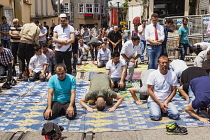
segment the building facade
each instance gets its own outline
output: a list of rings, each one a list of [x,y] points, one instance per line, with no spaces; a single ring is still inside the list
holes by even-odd
[[[95,23],[98,23],[99,27],[105,27],[107,24],[107,19],[108,17],[106,13],[107,1],[108,0],[63,0],[62,5],[64,13],[66,13],[69,19],[70,24],[71,24],[76,28],[80,27],[85,24],[90,27],[93,27]]]

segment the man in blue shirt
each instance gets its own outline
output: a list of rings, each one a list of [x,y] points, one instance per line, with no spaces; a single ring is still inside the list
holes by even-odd
[[[66,73],[67,71],[66,66],[63,64],[58,64],[55,69],[56,71],[56,75],[52,76],[49,80],[48,89],[48,104],[46,109],[44,113],[44,118],[47,120],[51,120],[63,115],[65,115],[67,119],[71,120],[75,118],[77,113],[76,112],[75,100],[76,94],[76,78],[71,75]]]
[[[210,76],[201,76],[203,77],[198,77],[190,81],[190,85],[195,97],[195,98],[190,104],[189,103],[185,109],[186,112],[193,117],[199,120],[203,123],[209,123],[210,109],[210,87],[208,83],[210,82]],[[195,113],[194,109],[201,109],[201,111],[209,118],[204,118]],[[205,83],[207,84],[204,84]]]
[[[97,66],[98,68],[102,68],[102,67],[106,66],[106,64],[111,58],[111,52],[108,48],[107,49],[105,44],[104,42],[101,46],[101,48],[98,52],[97,57],[97,63],[98,61]]]
[[[173,32],[174,30],[174,23],[172,19],[166,19],[165,24],[163,25],[165,37],[164,41],[162,43],[162,51],[160,56],[163,55],[168,56],[166,47],[167,43],[168,32]]]
[[[182,21],[183,22],[182,27],[181,25],[178,31],[179,36],[178,37],[178,41],[179,45],[178,48],[180,48],[181,56],[180,55],[180,60],[184,60],[185,56],[187,52],[187,49],[189,45],[188,35],[189,31],[189,29],[187,25],[188,23],[188,19],[184,17]]]

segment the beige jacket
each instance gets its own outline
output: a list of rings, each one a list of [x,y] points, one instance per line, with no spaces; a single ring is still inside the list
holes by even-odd
[[[38,45],[39,45],[38,38],[39,40],[40,28],[34,23],[28,23],[24,24],[22,29],[20,33],[21,38],[20,41],[25,41],[37,44]]]

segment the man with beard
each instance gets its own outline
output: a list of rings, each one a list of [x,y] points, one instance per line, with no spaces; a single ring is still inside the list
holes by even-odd
[[[182,20],[183,23],[182,26],[181,25],[178,31],[179,36],[178,37],[178,41],[179,45],[178,47],[180,51],[181,54],[180,59],[180,60],[184,60],[185,56],[187,53],[187,49],[189,46],[189,42],[188,37],[189,29],[187,25],[188,24],[188,20],[185,16]]]
[[[76,96],[76,81],[75,77],[71,75],[66,73],[67,71],[67,69],[65,65],[63,64],[58,64],[55,69],[56,73],[56,74],[51,77],[50,78],[48,84],[48,96],[47,107],[43,115],[44,115],[44,119],[48,120],[52,120],[60,116],[61,116],[65,115],[67,119],[71,120],[75,118],[77,113],[76,112],[75,100]]]
[[[156,70],[150,73],[150,74],[147,81],[148,87],[148,92],[149,96],[148,101],[148,106],[150,113],[150,118],[155,121],[157,121],[161,119],[161,113],[167,113],[168,117],[175,120],[179,118],[180,115],[177,108],[176,107],[171,101],[173,97],[174,97],[176,93],[177,79],[176,74],[173,72],[168,70],[169,66],[169,60],[167,56],[160,56],[158,59],[158,65],[159,69]]]
[[[57,64],[62,63],[64,62],[67,68],[67,73],[70,74],[72,73],[71,59],[72,55],[72,43],[74,43],[75,39],[74,28],[72,26],[68,25],[68,22],[66,14],[60,14],[59,18],[60,20],[60,24],[55,27],[54,30],[53,39],[56,44],[55,49],[55,59]]]

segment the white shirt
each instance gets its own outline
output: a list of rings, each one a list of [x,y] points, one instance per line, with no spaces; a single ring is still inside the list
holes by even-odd
[[[98,51],[97,58],[97,59],[102,60],[109,60],[111,57],[111,51],[110,50],[106,48],[105,52],[102,48]]]
[[[109,60],[106,65],[106,70],[110,70],[110,78],[121,78],[122,71],[122,67],[126,65],[124,60],[122,59],[121,58],[119,62],[116,66],[113,62],[113,60]]]
[[[73,34],[74,34],[74,28],[72,26],[68,25],[68,26],[64,28],[60,25],[58,25],[54,28],[54,32],[58,34],[58,39],[61,40],[68,40],[70,39],[70,35]],[[58,48],[58,43],[56,43],[55,50],[58,51],[64,52],[69,48],[71,44],[65,45],[64,45],[60,48]],[[68,50],[70,51],[73,49],[71,48]]]
[[[143,30],[142,34],[137,33],[139,34],[137,35],[139,36],[141,40],[145,40],[145,28],[147,27],[143,28],[141,24],[138,28],[138,31],[141,30],[142,31]]]
[[[146,26],[145,33],[145,40],[151,39],[152,40],[156,40],[155,37],[155,33],[153,24],[149,24],[151,25]],[[158,35],[158,39],[160,39],[164,40],[165,38],[164,30],[163,26],[162,26],[158,24],[156,26]],[[147,43],[145,44],[150,44],[147,40]]]
[[[47,28],[46,27],[42,27],[41,29],[40,27],[40,32],[39,36],[47,33]],[[39,38],[39,41],[46,41],[46,36]]]
[[[173,60],[170,64],[170,66],[169,66],[171,70],[175,73],[177,77],[181,77],[182,72],[186,69],[188,68],[186,62],[182,60],[176,59],[178,60]]]
[[[154,70],[156,71],[151,72],[148,78],[147,83],[149,85],[154,85],[154,87],[153,91],[155,95],[160,102],[164,102],[170,95],[172,91],[171,86],[177,86],[177,78],[175,73],[171,71],[167,71],[169,72],[165,75],[161,74],[159,70]],[[149,95],[148,102],[154,101]]]
[[[123,46],[120,54],[124,54],[129,58],[133,58],[136,56],[134,56],[137,52],[137,54],[141,54],[141,50],[139,45],[134,46],[133,42],[131,41],[133,40],[130,40],[126,42]],[[121,55],[120,57],[124,59]]]
[[[80,45],[80,42],[79,44],[79,48],[82,50],[82,54],[85,54],[83,55],[87,54],[86,50],[89,50],[89,47],[87,45],[83,43],[83,46]]]
[[[31,68],[34,72],[38,73],[37,72],[41,71],[42,73],[44,66],[44,64],[49,64],[47,62],[47,58],[44,54],[38,55],[35,54],[30,60],[29,67],[30,70]]]

